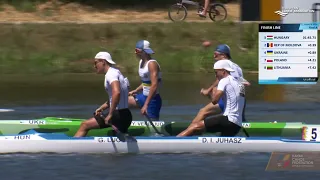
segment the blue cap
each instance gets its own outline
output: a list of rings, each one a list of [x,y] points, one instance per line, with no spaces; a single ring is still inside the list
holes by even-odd
[[[145,40],[141,40],[136,43],[136,48],[139,49],[143,50],[144,51],[148,54],[154,54],[154,52],[150,47],[150,42]]]
[[[221,44],[217,46],[215,51],[218,52],[225,54],[231,59],[230,48],[227,44]]]

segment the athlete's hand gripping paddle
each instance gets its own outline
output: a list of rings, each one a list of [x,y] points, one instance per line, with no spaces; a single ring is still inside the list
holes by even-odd
[[[145,116],[155,131],[157,135],[162,136],[164,136],[164,134],[160,132],[159,131],[155,126],[147,114],[145,114]],[[132,95],[134,99],[136,99],[136,95]],[[139,106],[141,105],[137,103],[140,109],[141,108],[143,107]],[[145,121],[146,126],[147,125],[147,121]]]
[[[110,123],[106,125],[110,125],[112,128],[116,133],[116,137],[122,142],[126,142],[126,136],[120,131],[119,131],[117,127]],[[100,117],[104,119],[106,118],[101,112]],[[94,115],[96,115],[95,112]]]

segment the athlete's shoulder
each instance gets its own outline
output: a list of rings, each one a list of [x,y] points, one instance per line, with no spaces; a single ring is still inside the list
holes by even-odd
[[[110,73],[121,73],[120,70],[114,67],[110,67],[109,71],[110,69]]]
[[[242,69],[241,68],[237,63],[236,63],[230,60],[227,61],[229,62],[231,66],[238,68]]]
[[[111,66],[105,76],[108,78],[112,78],[120,76],[121,74],[120,70],[112,67]]]
[[[229,81],[228,77],[229,76],[225,77],[219,80],[217,87],[217,90],[224,91],[227,85],[227,83],[228,85],[230,81]]]
[[[220,78],[219,84],[226,84],[230,81],[229,78],[229,77],[233,77],[232,76],[228,76],[226,77],[225,77],[221,79]]]
[[[142,59],[140,59],[139,62],[139,68],[140,68],[142,63]]]
[[[238,76],[242,77],[243,75],[242,69],[239,65],[234,62],[230,60],[230,66],[236,71],[234,73],[238,74]]]
[[[148,62],[148,68],[151,66],[155,67],[155,68],[160,70],[160,66],[158,62],[156,62],[158,61],[154,59],[150,59]]]
[[[238,82],[239,77],[236,77],[231,75],[229,76],[228,77],[229,82]]]
[[[148,64],[158,64],[159,65],[158,61],[154,59],[150,59],[149,61],[148,59]]]

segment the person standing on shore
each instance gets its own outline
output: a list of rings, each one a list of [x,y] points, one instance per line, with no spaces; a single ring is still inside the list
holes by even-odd
[[[151,54],[154,54],[154,51],[150,47],[150,42],[146,40],[141,40],[136,43],[135,53],[138,59],[140,59],[138,71],[142,84],[134,90],[129,92],[129,107],[137,107],[141,108],[141,113],[149,118],[153,121],[158,121],[160,116],[160,112],[162,105],[162,99],[160,95],[160,87],[162,79],[162,74],[160,68],[160,66],[156,60],[151,57]]]

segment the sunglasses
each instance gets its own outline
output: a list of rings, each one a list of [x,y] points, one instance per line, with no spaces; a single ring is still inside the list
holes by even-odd
[[[215,56],[222,55],[222,53],[215,51],[214,54]]]
[[[136,48],[135,49],[135,53],[141,53],[143,50]]]
[[[100,59],[99,60],[95,60],[94,63],[95,66],[97,64],[104,61]]]

